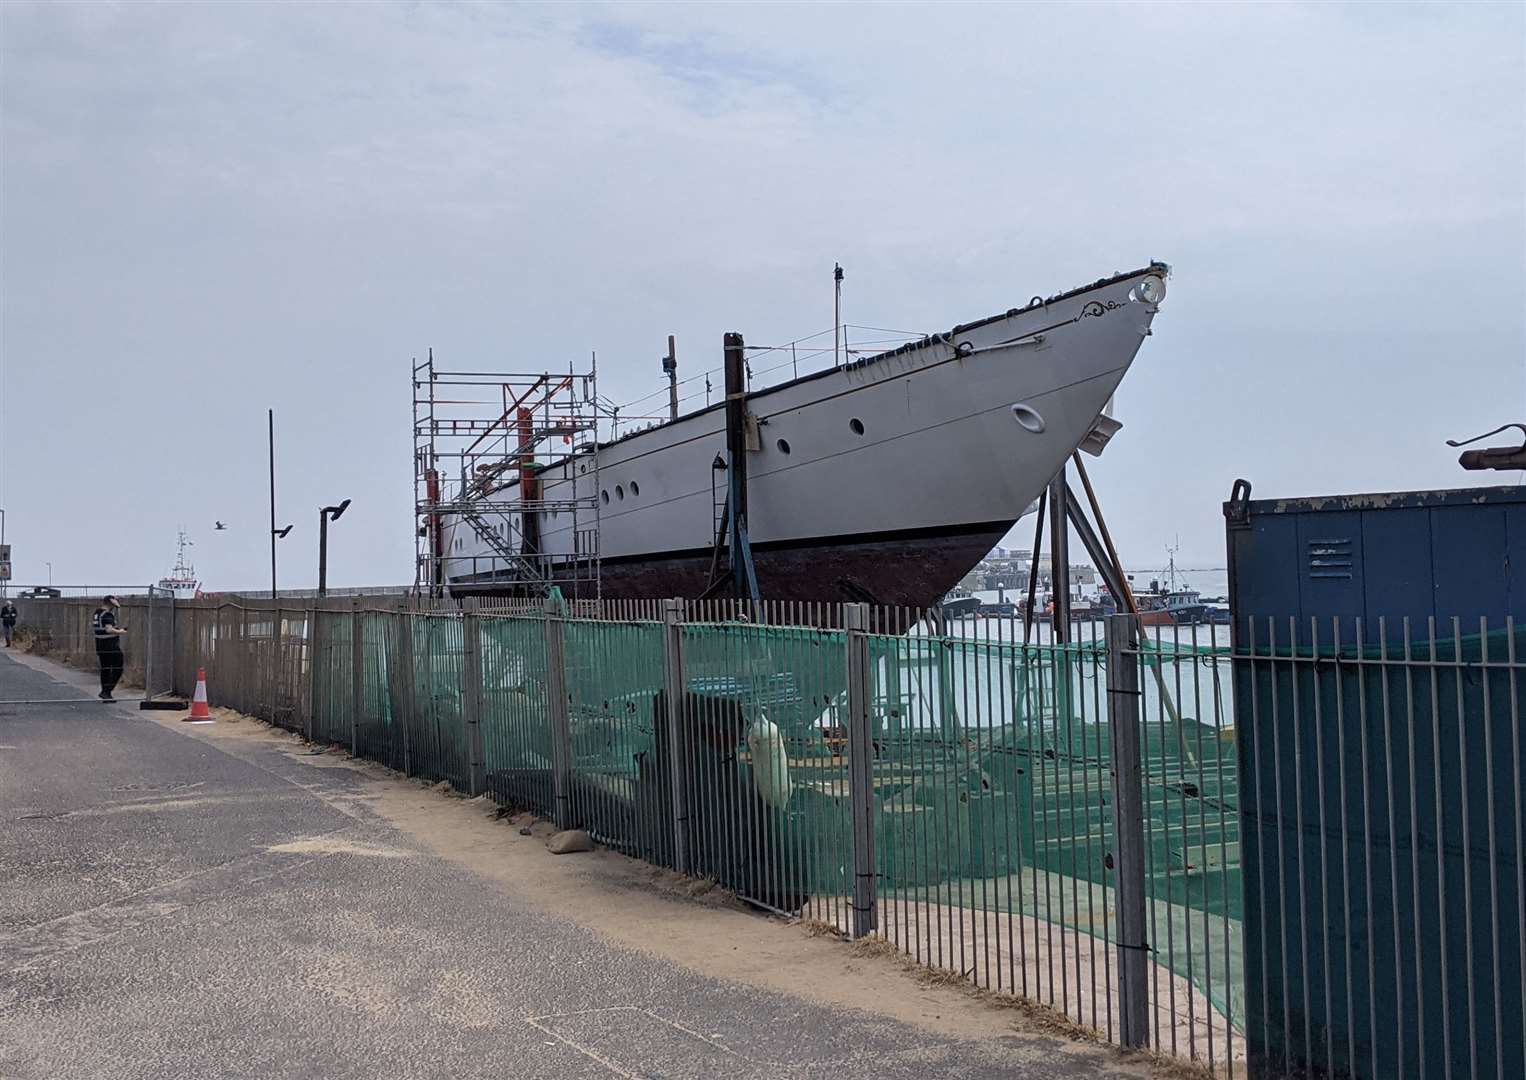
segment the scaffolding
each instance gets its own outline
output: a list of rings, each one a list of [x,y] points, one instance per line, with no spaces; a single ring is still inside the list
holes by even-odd
[[[597,362],[591,357],[588,370],[561,373],[463,372],[438,370],[431,350],[426,360],[413,364],[413,432],[415,475],[416,593],[433,596],[465,595],[546,596],[556,587],[568,599],[600,599],[600,511],[597,439],[602,406],[597,393]]]

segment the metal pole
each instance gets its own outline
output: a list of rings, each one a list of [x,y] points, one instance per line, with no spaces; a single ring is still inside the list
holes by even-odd
[[[682,654],[682,621],[684,600],[680,599],[664,600],[663,615],[665,638],[665,694],[667,701],[668,759],[674,852],[673,870],[686,874],[689,868],[688,847],[687,771],[684,764],[687,760],[685,702],[685,688]]]
[[[1026,598],[1026,606],[1023,616],[1024,629],[1023,646],[1027,648],[1031,640],[1032,629],[1036,618],[1036,591],[1047,502],[1047,491],[1040,493],[1037,506],[1035,531],[1032,551],[1028,569],[1028,576]]]
[[[571,828],[571,776],[572,754],[566,685],[564,624],[557,612],[548,605],[544,622],[548,706],[552,740],[553,772],[553,819],[559,829]]]
[[[308,607],[304,639],[307,665],[306,704],[306,713],[304,721],[304,737],[312,742],[314,731],[314,716],[318,703],[322,698],[319,681],[319,672],[328,661],[320,654],[317,605],[311,603]]]
[[[351,619],[352,678],[350,719],[350,744],[352,756],[358,756],[358,736],[359,720],[364,698],[364,673],[363,628],[361,604],[361,597],[354,597]]]
[[[1148,1045],[1148,944],[1146,940],[1146,913],[1142,782],[1140,732],[1141,696],[1134,616],[1114,615],[1106,619],[1108,708],[1111,741],[1115,844],[1114,862],[1120,1004],[1120,1036],[1123,1047],[1136,1048]]]
[[[402,742],[403,772],[408,776],[413,775],[411,755],[412,745],[412,732],[416,722],[416,678],[414,670],[414,620],[419,617],[405,610],[393,615],[397,646],[393,651],[394,713]]]
[[[274,599],[277,594],[276,545],[275,482],[273,428],[273,408],[268,410],[269,481],[270,501],[270,544],[271,566],[271,595]]]
[[[841,367],[841,295],[843,276],[843,271],[840,264],[834,264],[834,367]]]
[[[475,797],[485,789],[485,763],[481,725],[483,684],[481,661],[479,615],[467,611],[462,617],[463,649],[462,679],[463,683],[463,713],[469,762],[469,795]]]
[[[1051,621],[1054,644],[1066,643],[1070,634],[1070,607],[1068,560],[1069,517],[1068,510],[1068,488],[1064,466],[1049,485],[1049,513],[1051,569],[1051,588],[1054,600]]]
[[[285,644],[285,633],[281,607],[277,604],[272,614],[272,644],[273,652],[271,662],[267,665],[271,722],[290,729],[294,724],[294,717],[283,724],[281,719],[286,687],[284,678],[286,649]]]
[[[328,515],[325,510],[320,509],[320,528],[319,532],[320,540],[317,595],[323,598],[327,593],[326,581],[327,575],[327,556],[326,551],[327,537]],[[271,542],[274,544],[274,534]]]
[[[663,363],[663,369],[667,373],[669,382],[669,406],[670,420],[677,420],[679,413],[679,401],[677,375],[676,348],[675,335],[668,335],[668,351]]]
[[[867,635],[868,607],[864,604],[847,604],[844,609],[847,649],[847,690],[850,798],[853,834],[853,884],[851,936],[856,939],[869,935],[877,927],[873,771],[874,750],[869,706],[871,694]]]

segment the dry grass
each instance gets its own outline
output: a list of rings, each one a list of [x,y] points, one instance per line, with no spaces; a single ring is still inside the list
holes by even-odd
[[[978,986],[957,972],[929,967],[909,956],[883,937],[877,934],[851,943],[850,947],[858,956],[888,961],[907,971],[921,984],[951,988],[989,1007],[1019,1013],[1033,1029],[1075,1042],[1110,1046],[1100,1031],[1078,1023],[1058,1009],[1006,992]],[[1211,1069],[1204,1063],[1186,1061],[1156,1050],[1120,1051],[1126,1059],[1149,1062],[1152,1075],[1173,1080],[1210,1080],[1226,1075],[1223,1069]],[[807,920],[802,923],[812,936],[830,936],[846,940],[836,926],[816,920]]]

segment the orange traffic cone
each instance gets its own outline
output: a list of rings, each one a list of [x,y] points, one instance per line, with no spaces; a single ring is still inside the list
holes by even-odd
[[[198,668],[197,681],[190,711],[185,719],[189,721],[204,720],[211,720],[209,709],[204,669]]]

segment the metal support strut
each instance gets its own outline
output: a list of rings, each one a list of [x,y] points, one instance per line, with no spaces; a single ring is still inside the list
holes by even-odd
[[[729,582],[736,600],[751,601],[755,613],[762,606],[748,534],[746,437],[747,403],[744,342],[741,333],[728,332],[725,336],[726,441],[727,499],[716,537],[711,579],[701,598],[708,598]],[[728,552],[728,565],[724,572],[718,573],[720,552],[723,545]]]

